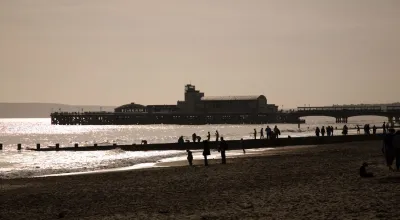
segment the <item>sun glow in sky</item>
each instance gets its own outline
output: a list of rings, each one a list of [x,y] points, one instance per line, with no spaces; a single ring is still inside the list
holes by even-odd
[[[132,102],[144,104],[174,104],[179,99],[183,99],[184,85],[190,82],[207,95],[265,95],[270,103],[292,107],[301,106],[305,104],[318,105],[361,103],[379,103],[399,101],[400,87],[400,0],[254,0],[250,1],[226,0],[187,1],[183,0],[154,1],[102,0],[24,0],[1,0],[0,5],[0,102],[52,102],[68,104],[84,104],[117,105]]]

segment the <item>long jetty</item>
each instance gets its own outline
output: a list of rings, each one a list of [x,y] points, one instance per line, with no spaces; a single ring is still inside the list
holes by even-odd
[[[242,149],[242,146],[247,149],[256,148],[289,146],[308,145],[316,145],[333,144],[351,142],[367,141],[382,140],[382,134],[378,134],[376,135],[341,135],[335,136],[313,137],[302,137],[282,138],[270,140],[271,139],[247,139],[242,141],[240,140],[227,140],[229,150]],[[100,151],[118,149],[126,151],[153,151],[176,150],[184,150],[188,149],[193,150],[202,150],[204,145],[202,142],[187,142],[185,143],[159,143],[139,145],[134,144],[130,145],[117,145],[117,144],[102,146],[97,145],[91,146],[80,146],[76,145],[72,147],[60,147],[58,144],[56,147],[44,148],[28,148],[28,150],[39,151]],[[212,149],[218,149],[218,142],[214,141],[210,141],[208,146]]]

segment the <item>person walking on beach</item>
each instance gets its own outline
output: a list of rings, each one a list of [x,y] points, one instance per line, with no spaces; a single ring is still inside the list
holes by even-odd
[[[376,135],[377,127],[374,125],[372,129],[373,130],[373,134]]]
[[[395,134],[394,138],[393,139],[393,145],[395,150],[396,166],[397,172],[399,172],[400,170],[400,130],[398,130]]]
[[[188,149],[187,150],[187,155],[188,153],[187,159],[189,163],[190,166],[194,165],[192,163],[193,159],[193,155],[191,151]]]
[[[383,134],[386,134],[386,123],[384,122],[382,126],[383,132]]]
[[[394,133],[394,129],[389,129],[389,130],[388,134],[385,135],[382,150],[383,152],[386,160],[386,164],[388,167],[390,171],[394,171],[393,167],[392,167],[394,159],[395,159],[395,150],[393,145]]]
[[[221,154],[222,162],[222,164],[226,164],[226,157],[225,152],[228,148],[228,144],[226,142],[223,138],[224,137],[221,137],[221,141],[219,145],[218,152],[222,153]]]
[[[264,137],[264,130],[265,129],[261,128],[260,133],[260,139],[263,139]]]
[[[255,128],[254,127],[254,131],[253,134],[255,140],[257,136],[257,132]]]
[[[280,134],[281,134],[281,133],[278,127],[276,126],[278,125],[275,125],[274,130],[275,138],[278,139]]]
[[[244,141],[242,137],[240,141],[242,149],[244,154],[246,153],[244,143]]]
[[[319,127],[316,127],[315,133],[318,138],[320,135],[320,131]]]
[[[206,166],[208,166],[208,161],[207,156],[210,155],[209,141],[205,140],[203,142],[203,148],[204,164]]]
[[[347,125],[344,125],[343,128],[342,134],[345,135],[349,134],[348,133],[348,129]]]
[[[210,141],[211,136],[209,130],[207,136],[207,141]]]
[[[268,126],[267,125],[266,131],[266,135],[267,139],[271,139],[271,128]]]
[[[326,127],[322,126],[321,131],[321,135],[324,136],[325,136],[325,128]]]
[[[216,141],[217,143],[219,140],[219,133],[217,129],[215,133]]]
[[[193,132],[192,137],[193,142],[196,142],[197,138],[197,136],[195,132],[194,134]]]

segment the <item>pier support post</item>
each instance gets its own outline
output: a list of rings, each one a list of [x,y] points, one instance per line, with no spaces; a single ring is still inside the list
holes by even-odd
[[[78,146],[78,143],[75,143],[74,146],[76,148],[78,148],[79,144]]]
[[[337,117],[336,119],[336,123],[347,123],[348,121],[348,117]]]
[[[36,148],[38,150],[40,150],[40,143],[37,143]]]
[[[4,149],[3,148],[3,144],[1,142],[0,144],[0,150]]]
[[[57,152],[59,150],[59,146],[60,146],[57,142],[56,147],[55,145]]]
[[[22,148],[22,145],[19,143],[17,146],[17,150],[19,150],[19,152]]]

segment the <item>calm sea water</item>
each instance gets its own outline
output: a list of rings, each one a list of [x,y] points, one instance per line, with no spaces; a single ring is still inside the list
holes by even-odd
[[[115,143],[122,144],[130,144],[135,143],[140,144],[141,140],[146,140],[150,143],[177,142],[178,136],[183,135],[186,139],[191,139],[191,135],[195,133],[204,139],[208,131],[213,135],[216,129],[227,140],[245,138],[251,138],[254,127],[258,131],[268,125],[204,125],[200,126],[174,125],[143,125],[121,126],[69,126],[51,125],[49,117],[44,119],[0,119],[0,143],[3,143],[3,149],[0,153],[0,178],[8,178],[29,177],[48,174],[106,169],[108,168],[125,167],[143,163],[154,162],[164,158],[181,157],[186,153],[181,151],[126,152],[121,150],[86,152],[36,152],[25,149],[36,147],[36,143],[40,143],[42,147],[53,146],[58,142],[61,146],[71,146],[78,142],[80,146],[97,144],[102,145]],[[312,136],[316,126],[326,126],[330,125],[341,128],[341,124],[335,124],[334,118],[318,117],[308,117],[305,124],[301,125],[301,129],[292,124],[277,124],[281,131],[283,137],[288,136]],[[368,116],[350,118],[348,126],[353,127],[358,124],[362,125],[368,123],[380,126],[387,118]],[[22,151],[17,152],[17,143],[22,143]],[[355,133],[355,130],[350,130],[350,133]],[[276,125],[270,123],[270,127]]]

